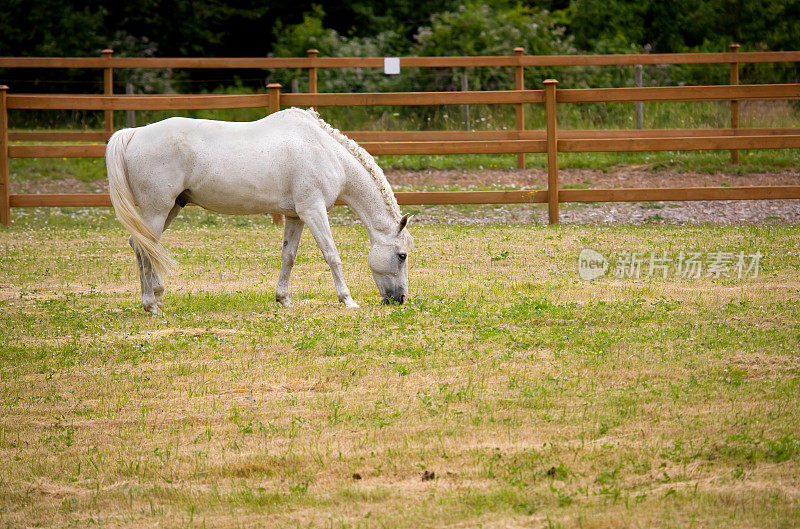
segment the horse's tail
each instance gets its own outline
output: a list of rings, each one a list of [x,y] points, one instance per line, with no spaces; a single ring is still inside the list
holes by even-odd
[[[135,201],[129,184],[127,166],[125,159],[126,148],[136,129],[129,128],[118,131],[110,138],[106,150],[106,162],[109,180],[109,189],[110,197],[118,219],[131,234],[135,245],[149,257],[157,273],[163,277],[177,264],[145,223],[135,206]]]

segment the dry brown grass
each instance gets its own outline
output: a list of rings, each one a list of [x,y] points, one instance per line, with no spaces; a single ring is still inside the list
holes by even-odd
[[[166,320],[149,318],[138,310],[130,258],[116,229],[87,232],[84,223],[39,230],[18,227],[0,234],[5,250],[0,282],[3,342],[0,370],[0,524],[11,526],[63,526],[67,525],[253,527],[257,526],[584,527],[792,527],[800,515],[799,359],[800,234],[796,228],[486,228],[416,227],[411,302],[403,307],[380,307],[364,261],[365,236],[354,228],[335,228],[351,290],[363,308],[352,313],[338,308],[327,270],[309,238],[304,239],[291,290],[297,306],[279,311],[272,300],[280,235],[276,229],[223,226],[203,229],[202,215],[169,234],[166,240],[184,266],[168,283]],[[763,274],[757,281],[601,280],[587,284],[576,278],[577,253],[584,245],[601,250],[758,249],[765,253]],[[422,471],[435,471],[436,479],[422,481]]]

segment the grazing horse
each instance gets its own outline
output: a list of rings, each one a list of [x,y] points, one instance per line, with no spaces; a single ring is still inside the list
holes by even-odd
[[[303,229],[307,224],[331,270],[338,299],[348,308],[358,308],[343,278],[341,261],[332,236],[327,213],[338,198],[352,207],[367,229],[370,245],[368,264],[383,301],[403,303],[408,294],[407,256],[413,247],[413,239],[406,229],[409,215],[402,216],[392,190],[380,168],[366,150],[321,119],[315,111],[292,108],[272,114],[255,122],[227,122],[182,118],[170,118],[147,126],[120,130],[110,138],[106,151],[110,196],[118,218],[130,233],[129,242],[137,256],[144,310],[162,315],[163,275],[176,264],[159,241],[162,233],[185,205],[190,202],[216,212],[227,214],[282,214],[286,218],[283,237],[282,262],[276,289],[276,301],[289,307],[288,284]]]

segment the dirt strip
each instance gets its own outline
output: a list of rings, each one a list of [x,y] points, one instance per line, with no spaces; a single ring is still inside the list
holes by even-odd
[[[562,188],[579,187],[605,188],[640,187],[686,187],[769,185],[800,185],[800,170],[786,171],[774,173],[758,173],[739,175],[734,174],[681,172],[666,170],[648,170],[647,166],[628,166],[608,171],[585,169],[563,169],[559,171],[559,181]],[[510,186],[547,188],[547,171],[539,169],[515,170],[492,169],[482,170],[439,170],[411,171],[391,169],[386,171],[386,176],[396,190],[407,187],[428,186],[456,186],[464,188],[483,186]]]
[[[561,221],[565,223],[659,223],[680,224],[711,223],[715,224],[778,223],[800,224],[800,200],[745,200],[731,201],[565,204],[561,208]],[[800,170],[771,173],[735,174],[679,172],[664,170],[653,171],[644,166],[630,166],[607,171],[580,169],[566,169],[559,172],[561,188],[683,187],[728,186],[800,185]],[[391,169],[385,172],[395,191],[409,191],[430,188],[474,189],[492,187],[524,189],[546,189],[547,172],[539,169],[517,170],[492,169],[482,170],[436,170],[414,171]],[[497,223],[526,224],[547,222],[546,205],[423,206],[403,208],[415,212],[415,222],[478,225]],[[107,182],[101,181],[87,183],[74,179],[60,180],[12,182],[11,193],[49,193],[102,192],[107,190]],[[339,223],[355,223],[358,219],[346,208],[334,208],[331,213],[332,221]]]

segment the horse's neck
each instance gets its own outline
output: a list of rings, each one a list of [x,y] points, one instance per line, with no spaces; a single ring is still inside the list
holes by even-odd
[[[384,201],[377,184],[364,168],[359,165],[348,172],[346,184],[340,198],[352,208],[363,222],[369,234],[370,240],[374,241],[377,236],[392,234],[397,228],[399,220]]]

